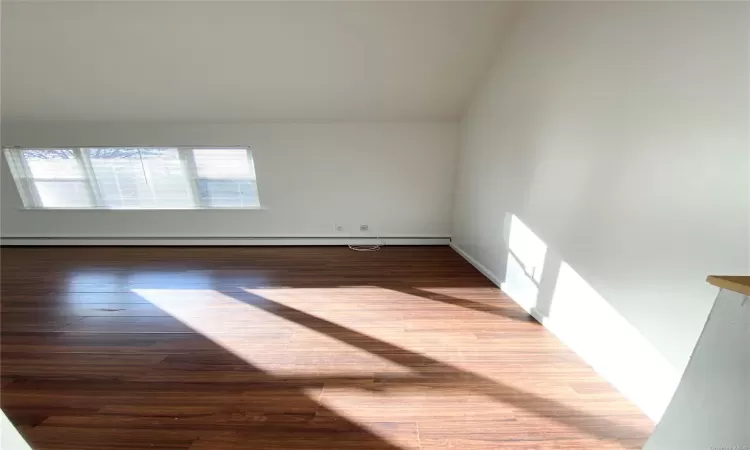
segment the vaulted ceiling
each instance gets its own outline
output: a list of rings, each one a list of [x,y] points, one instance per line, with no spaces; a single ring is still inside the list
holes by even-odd
[[[510,4],[501,2],[321,2],[118,1],[72,2],[5,1],[2,8],[1,41],[2,120],[94,120],[235,122],[239,121],[410,120],[451,120],[461,116],[474,89],[490,67],[498,49]]]

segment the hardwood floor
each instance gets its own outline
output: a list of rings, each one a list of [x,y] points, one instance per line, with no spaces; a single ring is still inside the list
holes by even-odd
[[[377,252],[356,252],[340,247],[152,248],[2,248],[2,342],[2,409],[36,450],[175,449],[208,450],[243,449],[638,449],[653,429],[650,421],[579,359],[448,247],[389,247]]]

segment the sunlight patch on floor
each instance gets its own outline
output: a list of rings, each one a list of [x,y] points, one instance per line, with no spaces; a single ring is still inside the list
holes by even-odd
[[[194,330],[270,376],[292,380],[306,380],[310,386],[321,385],[322,389],[302,388],[303,393],[324,407],[314,420],[335,420],[342,416],[401,448],[419,448],[418,435],[402,427],[436,417],[458,420],[455,427],[446,424],[445,439],[452,439],[472,422],[501,424],[521,417],[526,424],[554,422],[557,435],[573,439],[585,439],[603,433],[578,424],[576,417],[595,422],[622,400],[616,395],[597,395],[597,401],[584,400],[574,387],[561,389],[574,370],[582,382],[596,381],[596,374],[562,349],[555,337],[536,336],[535,347],[521,348],[522,343],[513,337],[513,330],[532,325],[482,311],[425,297],[378,287],[348,287],[344,288],[296,288],[246,289],[243,295],[206,290],[134,289],[136,293]],[[436,309],[451,309],[451,320],[419,320]],[[481,339],[482,333],[508,333],[509,339]],[[253,336],[263,336],[262,345],[253,345]],[[532,365],[526,356],[528,351],[537,352]],[[619,427],[604,420],[605,429]],[[550,418],[561,411],[565,414]],[[494,432],[502,437],[501,429]]]
[[[254,306],[244,303],[225,294],[211,290],[135,289],[133,291],[181,322],[250,364],[274,375],[317,375],[332,373],[370,374],[374,371],[386,371],[398,373],[410,373],[408,369],[353,346]],[[253,341],[254,337],[262,337],[262,344],[256,345]],[[331,354],[337,355],[335,361],[328,358]]]

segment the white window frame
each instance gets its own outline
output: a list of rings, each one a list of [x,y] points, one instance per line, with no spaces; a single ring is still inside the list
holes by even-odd
[[[186,158],[186,163],[191,182],[195,203],[199,205],[202,208],[223,208],[211,206],[202,199],[199,194],[199,180],[218,181],[246,181],[246,178],[238,177],[211,177],[199,176],[193,152],[188,152],[190,157]],[[255,173],[254,162],[248,148],[246,155],[249,167],[250,166]],[[250,179],[256,182],[256,190],[257,188],[257,181],[254,177]]]
[[[24,205],[24,209],[61,210],[94,210],[98,209],[117,210],[137,210],[142,211],[192,209],[261,209],[259,194],[257,205],[243,206],[213,206],[202,200],[199,194],[198,180],[227,180],[250,181],[257,183],[256,169],[251,149],[245,146],[151,146],[126,147],[88,146],[90,147],[60,147],[48,148],[32,147],[4,147],[3,152],[10,168]],[[122,208],[109,208],[105,203],[87,150],[100,148],[137,149],[177,149],[190,189],[193,206],[177,208],[140,208],[136,207]],[[254,176],[246,178],[229,177],[225,178],[210,178],[198,176],[193,150],[202,149],[228,149],[245,150],[249,166]],[[43,178],[34,178],[22,154],[23,150],[72,150],[83,174],[83,178],[67,179]],[[69,182],[84,182],[88,192],[92,207],[44,207],[35,183],[40,181]]]

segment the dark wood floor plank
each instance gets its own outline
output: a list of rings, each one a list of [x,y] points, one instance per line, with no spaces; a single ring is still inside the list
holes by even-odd
[[[139,449],[198,450],[261,449],[629,449],[640,448],[654,425],[576,356],[448,247],[394,247],[375,252],[354,252],[341,247],[166,248],[3,248],[0,285],[1,407],[36,450]]]

